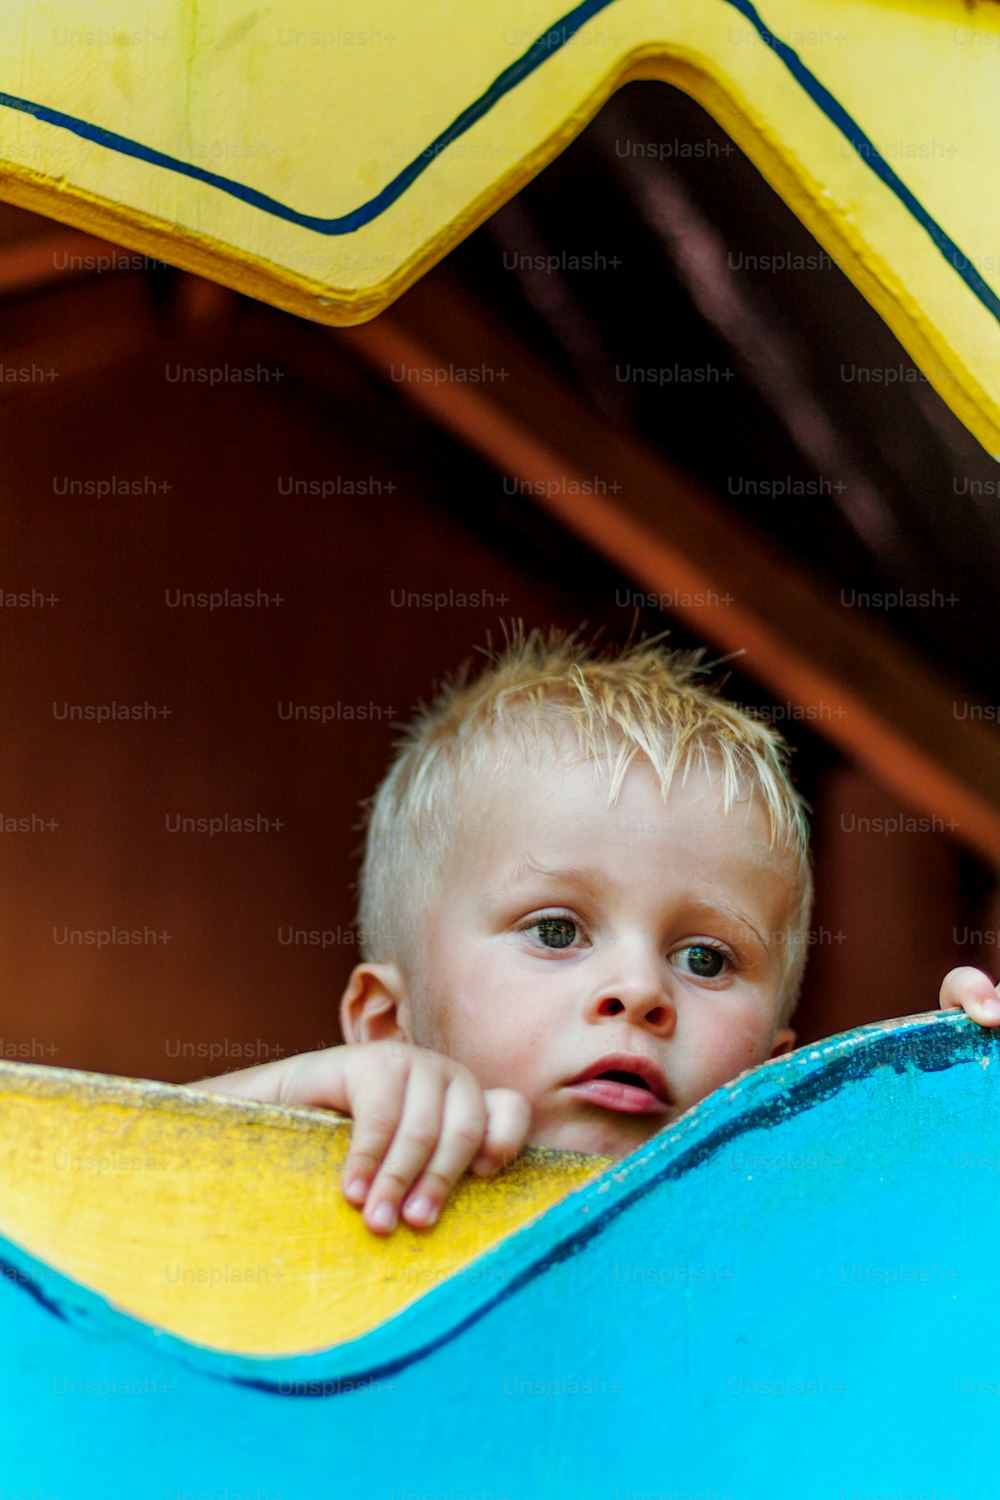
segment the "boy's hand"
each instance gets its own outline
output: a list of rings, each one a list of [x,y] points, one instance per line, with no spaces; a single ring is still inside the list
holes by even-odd
[[[983,1026],[994,1027],[1000,1025],[1000,987],[995,989],[988,975],[977,969],[967,966],[954,969],[946,975],[940,990],[940,1004],[943,1009],[963,1009],[974,1020]]]
[[[411,1227],[428,1227],[436,1221],[446,1197],[469,1166],[478,1175],[489,1175],[511,1161],[525,1141],[530,1123],[530,1104],[511,1089],[484,1090],[468,1068],[445,1056],[395,1040],[333,1047],[203,1081],[194,1087],[289,1105],[319,1105],[346,1112],[355,1119],[342,1177],[342,1191],[349,1202],[363,1209],[364,1222],[374,1233],[390,1234],[401,1216]]]

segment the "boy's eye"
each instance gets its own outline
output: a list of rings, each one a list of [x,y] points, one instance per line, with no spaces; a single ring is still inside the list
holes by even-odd
[[[681,961],[680,966],[696,977],[712,979],[721,975],[728,963],[726,955],[717,949],[707,945],[692,945],[677,951],[675,957]]]
[[[577,925],[574,920],[564,917],[544,917],[533,922],[523,930],[537,933],[539,941],[545,946],[552,948],[565,948],[571,945],[576,937]]]

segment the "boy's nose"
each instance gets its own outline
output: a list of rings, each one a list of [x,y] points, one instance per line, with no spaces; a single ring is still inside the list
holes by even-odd
[[[669,1035],[675,1027],[676,1011],[667,984],[658,971],[651,965],[625,975],[620,972],[600,986],[593,1002],[592,1013],[595,1018],[609,1018],[622,1017],[634,1024],[645,1026],[660,1035]]]

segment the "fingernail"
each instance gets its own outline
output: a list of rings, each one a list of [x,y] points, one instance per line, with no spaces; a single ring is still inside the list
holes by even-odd
[[[374,1228],[386,1230],[392,1229],[396,1223],[396,1210],[391,1203],[384,1201],[376,1206],[369,1218],[370,1225]]]
[[[423,1224],[432,1224],[436,1218],[437,1211],[429,1198],[423,1195],[404,1205],[404,1215],[407,1220]]]
[[[343,1184],[343,1194],[351,1203],[359,1205],[364,1201],[367,1190],[367,1185],[364,1179],[360,1177],[352,1177]]]
[[[994,998],[986,1000],[983,1004],[983,1012],[985,1016],[992,1020],[1000,1019],[1000,999]]]

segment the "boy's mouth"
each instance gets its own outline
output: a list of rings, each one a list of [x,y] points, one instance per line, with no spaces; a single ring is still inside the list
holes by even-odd
[[[648,1059],[624,1054],[613,1054],[597,1061],[565,1086],[588,1102],[616,1112],[639,1115],[667,1114],[669,1110],[669,1096],[665,1078],[661,1070]]]

